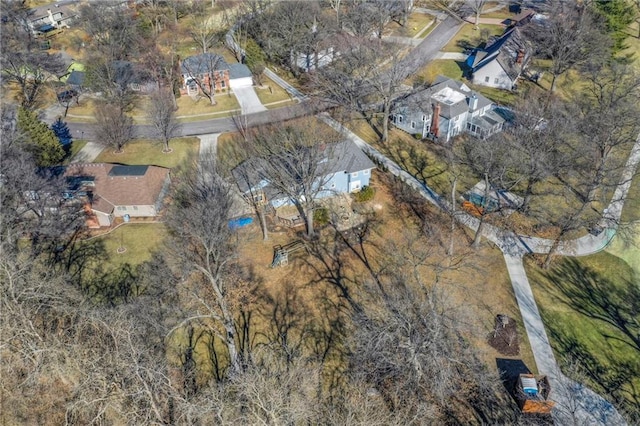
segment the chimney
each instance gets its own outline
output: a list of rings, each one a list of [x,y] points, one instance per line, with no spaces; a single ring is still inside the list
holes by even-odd
[[[441,110],[439,103],[436,102],[433,106],[433,112],[431,126],[430,132],[434,135],[434,137],[438,138],[439,134],[439,120],[440,108]]]
[[[525,53],[524,49],[519,49],[521,50],[518,50],[516,58],[516,64],[522,64],[523,62],[524,57]]]
[[[474,93],[469,100],[469,110],[472,111],[476,110],[477,108],[478,102],[478,98],[476,94]]]
[[[50,20],[52,25],[55,27],[57,26],[57,24],[55,20],[51,11],[51,9],[47,9],[49,20]]]

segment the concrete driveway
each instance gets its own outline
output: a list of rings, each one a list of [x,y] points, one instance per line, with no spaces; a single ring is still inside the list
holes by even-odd
[[[266,111],[266,107],[263,106],[256,93],[253,87],[233,88],[233,92],[237,99],[241,107],[241,110],[243,115],[264,111]]]

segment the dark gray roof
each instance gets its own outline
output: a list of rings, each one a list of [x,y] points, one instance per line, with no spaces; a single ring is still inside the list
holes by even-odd
[[[400,101],[399,105],[409,110],[409,112],[421,112],[430,114],[432,111],[432,104],[437,101],[440,106],[440,115],[445,118],[449,119],[470,110],[470,103],[471,99],[474,95],[478,99],[476,108],[471,111],[474,111],[482,108],[493,103],[481,94],[472,90],[462,82],[442,76],[438,76],[432,86],[412,94]],[[451,104],[438,101],[432,97],[445,88],[449,88],[463,95],[464,99],[458,102]]]
[[[108,174],[110,176],[133,176],[131,177],[140,176],[144,176],[147,171],[149,166],[145,165],[114,165],[111,169]]]
[[[217,54],[208,52],[207,53],[191,56],[184,59],[181,64],[181,70],[183,74],[199,75],[209,73],[212,67],[215,70],[226,70],[230,69],[229,64],[225,61],[223,57]]]
[[[81,71],[73,70],[69,75],[69,76],[66,82],[67,84],[77,86],[82,86],[85,78],[85,72]]]
[[[349,139],[338,143],[327,145],[325,150],[328,154],[326,165],[325,176],[343,172],[352,173],[375,168],[375,165],[363,151]],[[274,198],[273,195],[277,195],[275,190],[269,185],[264,168],[261,163],[263,160],[255,158],[250,158],[242,163],[232,170],[232,174],[242,192],[245,193],[249,191],[250,187],[255,188],[261,186],[269,198]]]
[[[518,27],[514,27],[507,30],[502,36],[492,39],[485,48],[476,50],[471,56],[468,63],[474,73],[475,72],[496,59],[510,78],[514,80],[520,75],[531,54],[531,48]],[[520,50],[525,54],[519,64],[517,59]]]
[[[237,63],[235,64],[228,64],[229,71],[229,75],[230,79],[244,78],[253,76],[250,70],[245,64]]]

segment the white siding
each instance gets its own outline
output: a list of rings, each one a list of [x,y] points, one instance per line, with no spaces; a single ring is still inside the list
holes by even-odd
[[[513,86],[513,82],[500,65],[497,60],[493,60],[482,68],[473,73],[473,83],[484,86],[511,90]]]
[[[230,79],[229,84],[231,89],[233,89],[241,87],[249,87],[253,86],[253,82],[252,77],[242,77],[244,78],[240,78]]]

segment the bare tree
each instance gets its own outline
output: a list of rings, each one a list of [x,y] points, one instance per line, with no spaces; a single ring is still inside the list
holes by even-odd
[[[47,81],[56,78],[64,73],[66,67],[59,54],[49,54],[45,52],[37,51],[25,51],[9,49],[3,49],[0,57],[0,61],[4,82],[15,82],[19,88],[19,99],[22,106],[31,109],[37,106],[38,102],[41,101],[41,93]]]
[[[161,140],[164,146],[163,152],[167,153],[171,151],[169,147],[169,141],[177,135],[181,127],[180,123],[177,120],[175,113],[175,99],[173,94],[167,89],[159,89],[151,94],[147,113],[148,119],[152,125],[152,130],[155,137]]]
[[[340,154],[336,150],[336,139],[326,135],[318,128],[318,124],[311,121],[301,123],[280,125],[255,130],[251,139],[253,145],[251,156],[257,160],[254,165],[252,173],[257,179],[252,185],[257,185],[261,180],[265,180],[281,197],[290,200],[296,207],[301,217],[305,222],[308,237],[314,236],[313,213],[317,197],[320,192],[325,191],[324,185],[331,179],[334,174],[330,172],[332,163],[336,161]]]
[[[388,138],[389,127],[388,120],[393,101],[398,96],[402,82],[407,76],[407,69],[400,61],[400,53],[396,46],[384,44],[376,40],[353,39],[347,39],[347,45],[342,49],[343,55],[331,64],[318,70],[312,77],[311,85],[317,95],[324,101],[363,114],[370,120],[373,127],[377,128],[376,124],[380,124],[382,128],[379,132],[382,141],[386,142]],[[372,117],[379,111],[379,123],[372,123]]]
[[[98,142],[107,147],[112,147],[119,153],[123,152],[123,147],[133,139],[134,131],[133,120],[120,105],[108,103],[99,103],[96,109],[96,119],[95,136]]]
[[[242,282],[232,276],[236,251],[233,235],[228,225],[229,213],[232,206],[232,198],[229,185],[220,178],[214,160],[209,158],[207,162],[199,162],[195,170],[183,176],[180,187],[171,210],[167,218],[167,224],[171,231],[172,241],[171,255],[180,261],[187,281],[187,290],[193,301],[193,314],[174,327],[170,333],[193,322],[212,321],[211,330],[223,343],[227,350],[230,376],[239,373],[242,369],[236,341],[237,334],[233,308],[241,296]]]
[[[224,63],[222,56],[212,53],[207,53],[190,57],[183,60],[181,65],[183,73],[187,75],[189,80],[196,85],[203,95],[210,100],[211,105],[215,105],[216,102],[214,96],[219,84],[224,78],[222,74],[224,70],[222,66]]]
[[[537,53],[539,57],[551,59],[551,65],[549,71],[553,77],[550,92],[556,91],[557,78],[568,71],[593,59],[608,57],[610,43],[603,33],[602,24],[588,3],[577,3],[555,0],[548,3],[547,17],[541,20],[534,21],[532,25],[526,27],[526,33],[538,49]]]
[[[207,53],[212,46],[219,42],[221,35],[221,22],[209,16],[198,18],[194,18],[189,26],[189,35],[193,40],[201,49],[203,54]]]

